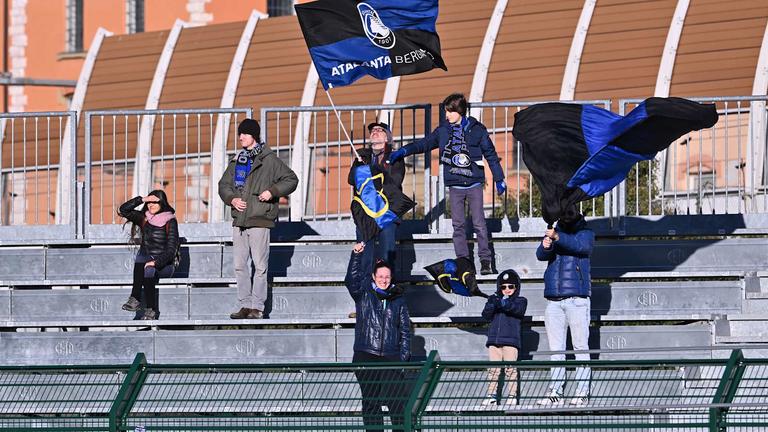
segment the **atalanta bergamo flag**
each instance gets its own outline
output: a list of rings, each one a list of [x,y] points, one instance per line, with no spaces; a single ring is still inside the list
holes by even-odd
[[[435,68],[447,69],[440,53],[440,43],[435,25],[438,14],[438,0],[320,0],[295,6],[296,13],[312,59],[325,89],[348,85],[368,74],[382,80],[390,77],[425,72]]]
[[[356,163],[353,174],[355,186],[354,194],[351,206],[351,210],[355,224],[361,232],[363,241],[368,241],[378,235],[380,231],[395,222],[414,207],[416,203],[394,185],[383,183],[384,174],[376,169],[372,170],[370,165],[360,163]]]
[[[562,103],[546,103],[534,105],[515,114],[513,135],[521,143],[523,159],[541,191],[543,217],[547,223],[553,224],[568,207],[578,202],[602,195],[624,180],[632,166],[639,161],[652,159],[658,152],[666,148],[675,140],[689,132],[711,127],[718,121],[718,114],[714,104],[701,104],[686,99],[673,97],[665,98],[653,97],[645,100],[624,117],[594,106]]]

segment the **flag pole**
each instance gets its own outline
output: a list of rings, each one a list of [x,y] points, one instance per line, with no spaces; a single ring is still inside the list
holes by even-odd
[[[329,90],[324,90],[336,115],[340,125],[351,147],[355,157],[357,161],[362,162],[362,159],[356,149],[349,134],[346,129],[342,120],[340,114],[335,105],[330,94]]]

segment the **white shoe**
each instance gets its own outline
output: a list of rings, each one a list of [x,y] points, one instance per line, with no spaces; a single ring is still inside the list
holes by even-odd
[[[549,394],[545,397],[541,399],[536,402],[537,405],[563,405],[562,395],[555,390],[551,390]]]
[[[517,403],[517,399],[513,396],[509,396],[505,401],[505,405],[508,406],[515,406],[519,403]]]
[[[577,394],[575,397],[570,400],[570,404],[576,406],[585,406],[588,404],[589,400],[588,394]]]
[[[493,395],[488,395],[481,403],[482,406],[496,406],[498,403],[496,399]]]

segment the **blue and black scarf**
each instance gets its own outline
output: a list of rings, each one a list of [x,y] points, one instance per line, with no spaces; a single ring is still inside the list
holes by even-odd
[[[469,153],[465,138],[465,129],[468,123],[467,118],[462,118],[460,124],[451,124],[451,134],[449,140],[440,157],[441,163],[448,165],[448,171],[451,173],[468,177],[472,177],[473,173],[470,167],[472,163]]]
[[[244,189],[246,179],[251,170],[254,159],[257,155],[261,153],[263,146],[261,145],[256,145],[251,150],[243,149],[238,155],[236,161],[234,177],[234,184],[237,189]]]

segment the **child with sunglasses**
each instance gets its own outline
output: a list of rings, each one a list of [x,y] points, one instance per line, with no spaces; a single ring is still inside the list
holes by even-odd
[[[489,297],[482,313],[482,317],[490,323],[486,345],[489,351],[489,361],[517,361],[519,350],[521,346],[521,323],[527,309],[527,299],[520,294],[521,279],[515,271],[510,269],[503,272],[497,278],[497,291]],[[502,398],[503,388],[498,392],[498,385],[501,372],[501,368],[490,368],[488,376],[489,385],[487,397],[483,400],[482,405],[487,406],[498,405]],[[509,394],[504,403],[508,406],[517,405],[517,368],[505,368],[505,382],[509,383]]]

